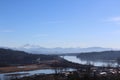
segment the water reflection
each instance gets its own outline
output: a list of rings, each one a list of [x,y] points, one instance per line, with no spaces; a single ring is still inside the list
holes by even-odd
[[[0,74],[0,80],[10,80],[12,78],[21,77],[34,75],[37,74],[35,75],[40,74],[49,74],[54,73],[54,70],[50,69],[45,69],[41,70],[37,70],[29,71],[18,72],[8,73]]]
[[[103,60],[99,60],[95,61],[85,60],[86,59],[83,60],[79,58],[78,58],[75,56],[60,56],[63,58],[67,60],[75,63],[84,64],[93,64],[95,66],[109,66],[114,67],[118,66],[118,63],[116,61],[110,60],[105,60],[107,61]]]
[[[18,78],[22,77],[35,75],[44,74],[50,74],[55,73],[55,69],[41,69],[43,70],[38,70],[28,71],[18,72],[6,73],[0,74],[0,80],[9,80],[14,78]],[[75,69],[71,69],[70,68],[66,69],[63,69],[63,71],[73,71]]]

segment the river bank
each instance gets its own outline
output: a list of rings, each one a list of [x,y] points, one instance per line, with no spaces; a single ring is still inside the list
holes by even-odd
[[[101,68],[91,67],[89,66],[85,68],[80,68],[74,71],[65,71],[57,73],[46,74],[42,74],[30,76],[23,77],[21,78],[17,78],[17,77],[13,79],[10,80],[120,80],[120,69],[118,68]]]
[[[8,73],[15,72],[28,71],[42,69],[47,69],[52,68],[48,65],[44,64],[31,64],[31,65],[17,66],[3,67],[0,68],[0,73]]]
[[[61,58],[59,58],[59,59],[47,61],[43,61],[38,64],[32,64],[28,65],[16,66],[2,67],[0,67],[0,73],[10,73],[15,72],[28,71],[36,70],[47,69],[53,69],[57,67],[66,68],[74,68],[83,66],[80,64],[70,62]]]

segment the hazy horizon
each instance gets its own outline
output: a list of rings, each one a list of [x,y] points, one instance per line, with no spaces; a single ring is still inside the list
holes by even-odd
[[[83,0],[85,1],[79,0],[28,0],[0,0],[0,6],[1,10],[0,15],[0,46],[13,47],[18,47],[27,44],[35,45],[39,45],[43,47],[47,47],[51,48],[56,47],[80,47],[84,48],[91,47],[100,47],[109,48],[120,49],[120,42],[119,44],[120,38],[119,39],[120,33],[120,9],[119,11],[120,5],[119,6],[120,1],[118,0],[99,0],[101,1],[93,0]]]
[[[32,48],[49,48],[49,49],[62,48],[64,49],[67,48],[65,49],[70,48],[74,48],[78,49],[76,48],[81,49],[94,48],[100,48],[107,49],[116,50],[120,50],[119,48],[114,48],[106,47],[96,46],[82,47],[62,47],[58,46],[52,47],[47,47],[39,45],[25,44],[23,45],[10,47],[8,46],[0,46],[0,48],[12,48],[12,49],[16,48],[20,49],[18,48],[27,48],[25,49],[29,48],[27,49]]]

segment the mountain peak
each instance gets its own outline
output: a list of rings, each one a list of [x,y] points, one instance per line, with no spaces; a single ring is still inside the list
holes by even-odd
[[[64,48],[60,47],[52,48],[48,48],[42,47],[38,45],[34,45],[26,44],[21,47],[16,48],[16,50],[20,50],[25,51],[31,53],[44,54],[49,54],[53,53],[51,54],[65,53],[76,53],[89,52],[95,52],[108,51],[113,50],[110,48],[96,47],[80,48],[76,47],[78,48]]]
[[[21,47],[22,48],[30,49],[33,48],[42,48],[38,45],[36,45],[26,44]]]

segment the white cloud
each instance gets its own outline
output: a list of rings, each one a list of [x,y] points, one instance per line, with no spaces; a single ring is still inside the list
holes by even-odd
[[[40,37],[45,37],[49,35],[45,34],[36,34],[38,35],[36,35],[32,36],[37,38]]]
[[[113,17],[109,20],[115,22],[120,22],[120,16],[116,17]]]
[[[116,16],[118,17],[112,17],[107,19],[106,22],[115,23],[116,24],[120,24],[120,16]]]
[[[0,32],[5,33],[10,33],[15,31],[11,30],[5,29],[7,30],[0,30]]]
[[[63,21],[48,21],[50,22],[46,22],[49,23],[63,23]]]
[[[64,23],[64,21],[49,21],[45,22],[40,22],[43,24],[55,24]]]

